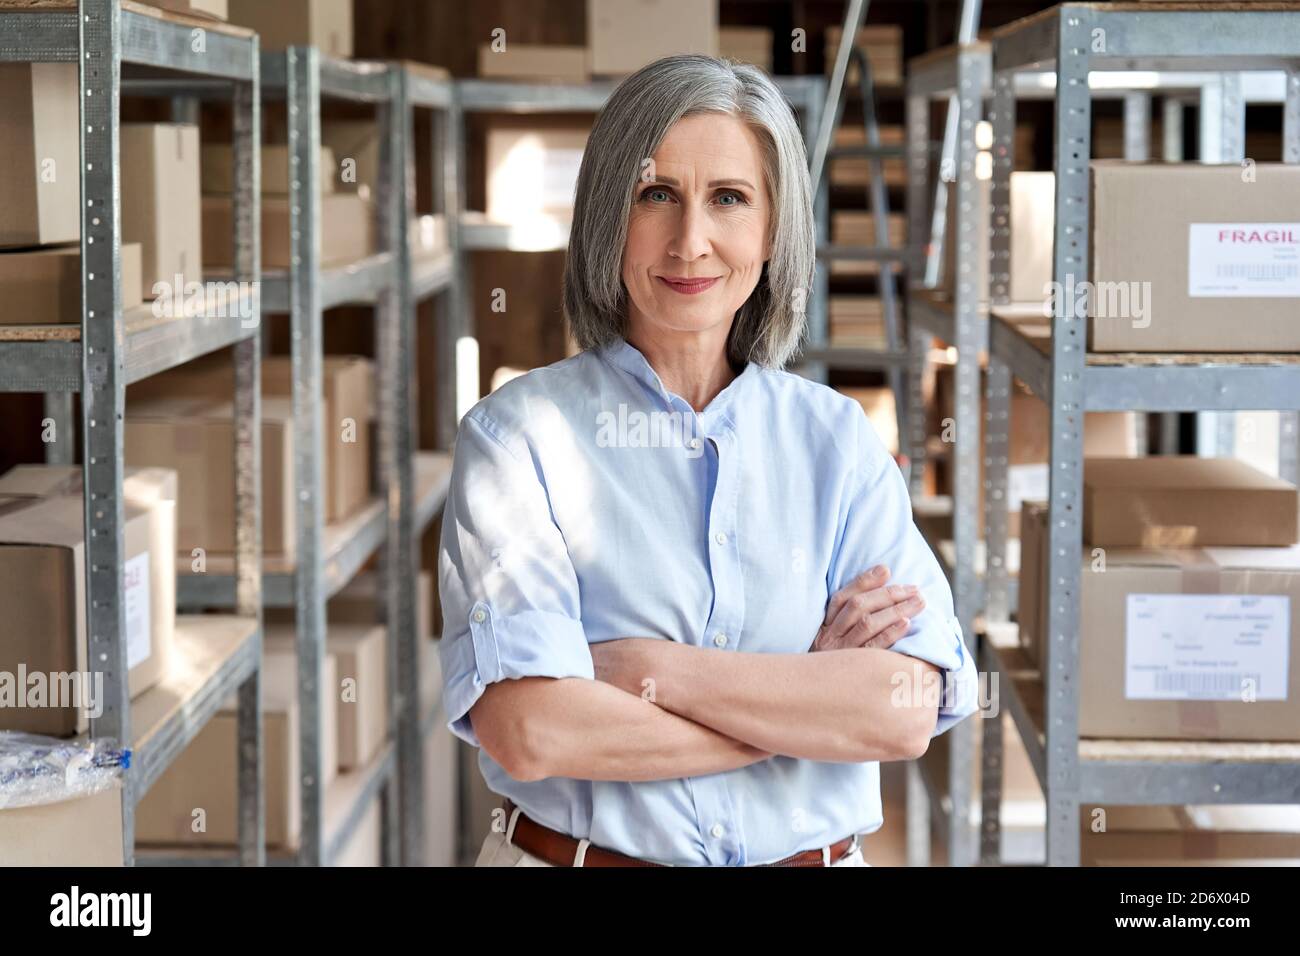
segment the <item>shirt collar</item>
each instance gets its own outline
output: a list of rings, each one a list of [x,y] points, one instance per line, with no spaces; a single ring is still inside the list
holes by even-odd
[[[640,350],[626,341],[622,336],[616,336],[613,340],[597,350],[604,360],[640,381],[669,405],[679,404],[687,408],[692,407],[684,399],[666,389],[660,377]],[[758,375],[760,370],[757,364],[750,361],[740,373],[712,399],[700,415],[712,417],[716,414],[724,415],[728,409]]]

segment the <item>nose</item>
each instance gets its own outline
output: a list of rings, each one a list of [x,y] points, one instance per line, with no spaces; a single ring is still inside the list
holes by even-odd
[[[702,211],[684,203],[668,251],[670,256],[685,261],[694,261],[708,255],[711,249],[708,218]]]

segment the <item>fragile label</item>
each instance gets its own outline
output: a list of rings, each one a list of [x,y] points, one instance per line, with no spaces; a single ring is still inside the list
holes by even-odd
[[[1300,297],[1300,223],[1190,223],[1188,251],[1188,297]]]
[[[1238,701],[1287,699],[1290,610],[1288,596],[1220,594],[1133,594],[1127,595],[1125,695],[1127,699]]]
[[[125,619],[125,634],[129,670],[149,658],[151,651],[151,604],[149,551],[126,560],[123,570],[123,596]]]

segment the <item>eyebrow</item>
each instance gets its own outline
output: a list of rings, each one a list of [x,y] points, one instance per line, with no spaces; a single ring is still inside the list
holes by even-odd
[[[712,181],[708,183],[708,188],[713,188],[725,186],[744,186],[754,191],[755,187],[745,179],[722,179]],[[680,182],[674,178],[663,176],[657,176],[654,181],[664,184],[676,187],[680,187]]]

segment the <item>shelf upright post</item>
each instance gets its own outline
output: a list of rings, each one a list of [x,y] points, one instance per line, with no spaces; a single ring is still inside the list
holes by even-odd
[[[286,94],[291,171],[290,184],[291,261],[289,283],[293,393],[296,545],[295,601],[299,708],[301,835],[298,862],[309,867],[323,864],[324,794],[320,727],[325,635],[325,599],[322,548],[323,509],[321,384],[322,380],[322,312],[320,288],[320,54],[315,47],[291,46],[286,51]]]
[[[1285,97],[1283,107],[1283,162],[1300,165],[1300,68],[1292,68],[1285,72]],[[1279,477],[1294,484],[1300,484],[1300,412],[1293,410],[1279,410]]]
[[[908,244],[915,261],[921,261],[930,240],[926,212],[930,165],[929,155],[930,101],[929,96],[908,89],[905,101],[905,127],[907,159],[907,176]],[[909,401],[907,405],[906,440],[901,443],[909,457],[909,490],[913,498],[923,494],[925,471],[928,466],[926,443],[927,433],[923,383],[927,369],[929,348],[933,336],[914,321],[908,321],[907,328]],[[918,276],[909,272],[907,285],[909,289],[917,280]]]
[[[234,345],[234,461],[236,574],[236,614],[258,619],[256,658],[260,660],[263,629],[262,582],[261,474],[262,464],[261,400],[260,207],[261,164],[260,159],[261,111],[259,39],[252,38],[252,81],[235,83],[233,93],[234,277],[240,289],[237,301],[244,302],[243,289],[252,289],[251,315],[242,320],[260,331]],[[238,688],[238,755],[239,857],[242,866],[265,866],[264,764],[262,711],[260,701],[261,670],[259,666]]]
[[[102,713],[91,721],[92,738],[114,738],[120,747],[132,747],[123,589],[123,430],[125,406],[124,332],[121,289],[121,207],[119,166],[121,46],[120,0],[79,0],[80,154],[82,297],[82,425],[84,473],[86,608],[90,669],[103,676]],[[134,863],[134,779],[127,774],[122,801],[124,864]]]
[[[435,425],[435,448],[442,451],[452,451],[458,427],[460,394],[463,386],[459,374],[459,352],[461,338],[473,335],[473,317],[470,311],[470,292],[467,275],[469,256],[463,249],[459,222],[464,208],[465,182],[463,128],[464,116],[458,93],[454,88],[450,104],[433,117],[434,202],[445,219],[454,277],[446,293],[446,298],[436,309],[437,358],[434,370],[437,417]]]

